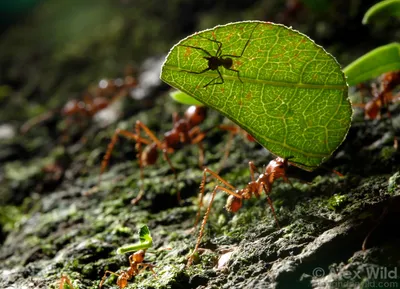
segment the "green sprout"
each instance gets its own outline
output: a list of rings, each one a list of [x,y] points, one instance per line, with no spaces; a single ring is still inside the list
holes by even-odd
[[[140,228],[138,233],[139,235],[139,243],[132,244],[128,245],[125,245],[117,249],[117,254],[123,254],[129,252],[135,251],[149,249],[152,245],[152,238],[150,234],[150,231],[147,225],[145,225]]]

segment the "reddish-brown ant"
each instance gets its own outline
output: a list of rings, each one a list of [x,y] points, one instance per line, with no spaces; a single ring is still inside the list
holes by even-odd
[[[185,113],[184,118],[179,118],[177,114],[173,114],[173,128],[164,134],[163,140],[159,140],[149,128],[140,121],[136,121],[135,128],[135,133],[125,130],[117,129],[114,134],[109,144],[101,165],[101,169],[99,177],[99,185],[101,181],[101,177],[108,165],[111,154],[119,136],[122,136],[135,141],[140,170],[140,176],[142,181],[139,194],[136,198],[132,200],[132,204],[136,204],[144,195],[144,187],[143,178],[144,180],[143,167],[156,163],[158,156],[158,150],[162,151],[164,158],[168,163],[174,174],[176,180],[178,175],[168,156],[183,145],[190,144],[197,144],[200,150],[199,159],[199,165],[202,167],[204,156],[203,148],[201,142],[205,138],[205,133],[200,131],[199,124],[203,122],[206,116],[206,109],[201,106],[190,106]],[[142,130],[148,138],[140,136]],[[142,144],[147,145],[142,153]],[[178,189],[178,201],[180,201],[180,194]]]
[[[218,76],[214,78],[205,85],[203,86],[204,88],[210,85],[224,84],[224,79],[219,69],[222,65],[226,69],[237,73],[237,76],[240,82],[244,83],[243,82],[240,77],[239,70],[233,69],[233,62],[232,58],[238,58],[242,57],[251,39],[253,33],[259,23],[257,23],[254,27],[240,55],[236,55],[222,54],[222,42],[215,39],[210,39],[198,34],[196,35],[199,37],[215,43],[219,46],[214,56],[209,52],[203,48],[190,45],[181,44],[178,46],[181,46],[196,49],[202,51],[209,56],[202,57],[207,60],[207,65],[208,67],[199,72],[197,72],[186,70],[181,70],[193,74],[201,74],[206,72],[210,70],[218,72]],[[218,79],[220,79],[220,82],[217,82]]]
[[[110,105],[119,99],[128,95],[129,91],[137,85],[136,79],[132,76],[132,69],[126,69],[126,76],[123,78],[109,79],[111,80],[102,79],[96,87],[91,87],[86,91],[84,92],[82,100],[76,99],[69,100],[61,109],[50,111],[29,120],[22,125],[20,130],[23,134],[28,132],[32,127],[53,117],[59,113],[65,118],[67,119],[67,126],[69,126],[76,121],[79,125],[83,125],[80,120],[87,120],[92,118],[96,114]]]
[[[388,118],[392,120],[390,111],[388,107],[390,103],[394,103],[400,100],[400,94],[396,95],[393,95],[393,91],[397,85],[400,85],[400,71],[395,71],[393,72],[385,73],[379,78],[380,82],[379,88],[374,84],[372,87],[372,92],[373,98],[366,103],[358,104],[354,104],[354,106],[363,108],[364,110],[365,119],[370,119],[372,120],[381,118],[381,112],[384,107],[387,111]],[[396,137],[394,139],[394,147],[397,148],[398,146],[398,141]]]
[[[400,71],[397,71],[384,74],[380,78],[380,85],[377,89],[376,85],[372,86],[372,90],[373,98],[365,104],[355,104],[355,106],[362,107],[364,110],[365,115],[365,119],[381,119],[381,112],[382,108],[386,108],[391,103],[398,101],[400,98],[399,96],[393,96],[392,90],[398,85],[400,84]],[[388,112],[388,116],[391,117],[389,110]]]
[[[117,281],[117,285],[121,288],[125,288],[127,285],[129,280],[133,277],[139,274],[139,273],[147,268],[149,268],[156,277],[156,272],[152,269],[156,266],[148,263],[144,263],[144,259],[146,250],[140,250],[129,256],[129,263],[130,265],[128,270],[122,270],[120,274],[107,270],[102,278],[98,288],[101,288],[107,277],[107,274],[118,276]]]
[[[199,220],[201,207],[203,200],[207,173],[221,182],[224,186],[217,185],[212,192],[211,199],[203,219],[197,241],[194,249],[188,261],[187,266],[190,266],[193,261],[194,255],[197,251],[203,235],[204,230],[211,208],[215,195],[217,191],[223,191],[229,194],[225,208],[230,212],[236,213],[242,206],[242,202],[251,198],[253,195],[258,198],[260,197],[263,190],[266,194],[269,205],[270,206],[277,225],[279,228],[279,225],[271,199],[269,197],[274,181],[281,178],[286,182],[290,182],[285,174],[289,164],[288,162],[288,158],[277,157],[276,159],[270,161],[266,168],[264,173],[260,174],[256,180],[253,173],[257,170],[253,162],[249,162],[249,166],[251,181],[247,184],[245,188],[241,189],[236,188],[216,173],[206,168],[203,170],[203,177],[200,186],[199,206],[194,227],[196,228]]]
[[[74,289],[74,288],[71,281],[70,280],[68,276],[64,275],[62,275],[60,281],[59,289],[64,289],[64,285],[67,284],[68,284],[68,285],[70,289]]]

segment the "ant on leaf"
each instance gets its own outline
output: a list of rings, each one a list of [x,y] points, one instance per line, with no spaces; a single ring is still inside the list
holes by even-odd
[[[281,178],[286,182],[290,183],[286,175],[286,172],[289,165],[288,158],[277,157],[269,162],[265,169],[264,173],[261,173],[256,180],[253,173],[258,170],[257,169],[253,162],[249,162],[249,166],[251,181],[242,189],[238,189],[231,184],[216,173],[207,168],[204,169],[203,176],[200,186],[199,206],[194,227],[196,229],[200,216],[200,212],[203,200],[207,175],[207,173],[223,184],[221,185],[216,185],[213,190],[209,204],[204,216],[195,247],[189,258],[187,265],[188,267],[192,264],[195,254],[198,250],[210,212],[213,201],[217,191],[223,191],[229,195],[225,207],[227,211],[235,213],[241,208],[244,200],[248,200],[253,196],[259,198],[264,190],[266,194],[268,203],[272,211],[276,223],[279,229],[280,228],[271,199],[269,197],[274,181]]]
[[[233,64],[232,58],[238,58],[242,57],[252,37],[253,33],[259,24],[258,22],[254,27],[247,41],[244,46],[242,51],[240,55],[223,54],[222,49],[222,42],[215,39],[210,39],[199,34],[197,36],[206,40],[216,43],[218,46],[216,53],[213,55],[209,52],[203,48],[190,45],[182,44],[178,44],[181,46],[199,50],[203,52],[209,56],[203,56],[204,59],[207,60],[207,67],[201,71],[197,72],[186,70],[181,70],[193,74],[202,74],[210,70],[218,72],[218,76],[214,78],[205,85],[203,86],[204,88],[210,85],[224,84],[224,79],[219,69],[221,66],[228,70],[232,71],[237,73],[237,76],[240,82],[244,83],[243,82],[240,77],[239,70],[232,68]],[[217,80],[221,80],[218,82]]]
[[[105,155],[102,161],[98,184],[100,184],[102,175],[107,168],[111,154],[118,139],[121,136],[136,142],[137,157],[139,162],[141,183],[139,195],[130,202],[135,205],[144,195],[144,180],[143,168],[156,163],[158,156],[158,151],[162,151],[164,159],[165,159],[174,173],[175,179],[177,179],[177,173],[168,155],[172,153],[176,150],[187,144],[197,144],[200,150],[199,159],[199,165],[201,168],[204,160],[204,154],[203,147],[201,142],[204,138],[206,134],[200,131],[199,124],[203,122],[206,116],[206,109],[201,106],[190,106],[186,111],[183,118],[179,118],[177,114],[173,114],[173,128],[165,133],[162,140],[158,139],[152,131],[144,124],[138,120],[135,125],[135,133],[126,130],[116,129],[109,144]],[[178,189],[177,201],[180,201],[180,193]],[[142,130],[148,138],[140,135]],[[147,145],[142,153],[142,144]]]
[[[149,263],[144,263],[144,259],[146,250],[140,250],[129,256],[129,261],[130,265],[128,270],[124,270],[119,273],[113,272],[106,269],[104,276],[103,276],[99,285],[99,288],[101,288],[107,277],[107,274],[112,275],[118,276],[117,284],[120,288],[124,288],[128,285],[128,281],[145,269],[148,268],[151,270],[156,279],[156,274],[153,269],[155,266]]]

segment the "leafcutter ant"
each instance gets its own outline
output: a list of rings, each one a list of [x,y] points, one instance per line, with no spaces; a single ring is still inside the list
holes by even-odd
[[[183,145],[192,144],[197,144],[200,150],[199,157],[199,164],[202,168],[204,157],[203,147],[201,141],[205,138],[205,133],[200,131],[199,124],[203,122],[206,116],[206,109],[201,106],[190,106],[185,113],[184,118],[180,118],[175,113],[173,117],[173,128],[165,133],[162,140],[158,139],[150,129],[140,121],[136,121],[135,129],[135,133],[125,130],[117,129],[114,134],[109,144],[101,165],[101,169],[99,177],[99,183],[100,185],[102,175],[107,167],[114,147],[119,137],[122,136],[136,142],[137,155],[139,163],[141,183],[140,191],[137,197],[132,200],[132,204],[136,204],[144,196],[144,189],[143,178],[144,180],[143,168],[156,163],[158,156],[158,151],[162,151],[164,159],[165,159],[174,173],[175,179],[177,179],[177,173],[168,156]],[[142,153],[142,144],[147,145]],[[142,130],[147,138],[140,135]],[[178,201],[180,201],[180,194],[178,189]]]
[[[132,67],[128,66],[126,69],[124,78],[108,79],[104,79],[100,80],[98,85],[95,86],[91,85],[83,92],[83,96],[79,99],[72,99],[66,102],[62,108],[52,110],[29,120],[22,125],[20,129],[21,133],[24,134],[31,130],[35,126],[48,120],[60,114],[66,121],[66,129],[73,127],[75,123],[81,127],[87,123],[87,121],[92,119],[95,114],[106,108],[118,100],[128,95],[130,90],[137,86],[137,80],[131,75],[133,74]]]
[[[221,66],[228,70],[232,71],[237,73],[237,76],[240,82],[244,83],[243,82],[240,77],[239,70],[232,68],[233,64],[233,58],[238,58],[242,57],[252,37],[254,31],[259,23],[257,23],[254,27],[247,41],[244,46],[242,51],[240,55],[223,54],[222,49],[222,42],[215,39],[210,39],[199,34],[197,36],[212,42],[216,43],[218,46],[216,53],[213,55],[209,52],[203,48],[190,45],[182,44],[178,45],[181,46],[186,47],[202,51],[204,53],[209,56],[203,56],[204,59],[207,60],[207,68],[203,69],[204,70],[198,72],[186,70],[181,70],[193,74],[202,74],[210,70],[218,72],[218,76],[214,78],[205,85],[203,86],[204,88],[210,85],[224,84],[224,79],[219,69]],[[218,82],[217,80],[221,80]]]
[[[391,122],[392,120],[391,114],[389,108],[389,104],[397,102],[400,100],[400,93],[393,95],[393,91],[400,83],[400,71],[396,71],[392,72],[386,73],[379,78],[380,84],[378,89],[376,84],[372,84],[372,92],[373,98],[365,103],[358,104],[354,104],[354,106],[364,108],[364,118],[367,120],[381,119],[382,115],[382,110],[385,109],[389,118]],[[397,150],[398,146],[398,141],[396,136],[394,139],[394,146]]]
[[[157,275],[153,269],[155,266],[149,263],[144,263],[144,259],[146,250],[140,250],[129,256],[129,268],[126,270],[122,270],[121,273],[118,273],[107,270],[104,274],[98,287],[101,288],[107,277],[107,274],[112,275],[118,276],[117,281],[117,286],[124,289],[127,285],[129,280],[133,277],[139,274],[139,273],[147,268],[152,271],[155,277]]]
[[[289,164],[288,162],[288,158],[277,157],[277,158],[269,162],[265,169],[264,173],[260,174],[256,180],[253,173],[257,170],[253,162],[249,162],[249,166],[251,181],[242,189],[237,189],[227,181],[214,172],[205,167],[203,173],[203,177],[200,186],[199,206],[194,227],[195,229],[199,221],[201,208],[203,200],[207,175],[209,174],[220,182],[223,184],[221,185],[216,185],[212,193],[210,202],[204,216],[195,247],[188,261],[187,266],[190,266],[193,261],[194,255],[197,251],[203,235],[204,229],[208,219],[213,201],[217,191],[223,191],[229,195],[225,208],[230,212],[236,213],[242,206],[243,201],[249,199],[253,196],[259,198],[264,190],[266,194],[268,203],[271,209],[276,223],[279,228],[279,225],[271,199],[269,197],[274,181],[281,178],[286,182],[290,182],[285,174]]]

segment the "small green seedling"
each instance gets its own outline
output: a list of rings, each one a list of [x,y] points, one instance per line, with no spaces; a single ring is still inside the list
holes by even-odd
[[[117,249],[117,254],[124,254],[124,253],[136,251],[141,250],[146,250],[152,246],[152,238],[149,229],[147,225],[145,225],[140,228],[138,232],[139,236],[139,243],[132,244],[128,245],[126,245]]]
[[[284,158],[291,157],[291,162],[305,169],[313,170],[332,154],[335,149],[342,143],[350,127],[352,111],[345,77],[337,61],[321,47],[317,45],[305,35],[285,26],[268,22],[254,21],[244,21],[219,26],[196,33],[182,40],[173,47],[168,55],[162,68],[161,79],[167,83],[226,116],[246,131],[262,145],[274,154]]]
[[[101,288],[108,276],[113,275],[118,277],[116,283],[119,288],[125,288],[130,280],[148,267],[156,277],[156,274],[153,269],[155,265],[148,263],[144,263],[145,253],[146,255],[146,250],[152,246],[152,238],[148,227],[149,226],[145,225],[140,228],[139,232],[139,236],[140,242],[134,244],[121,247],[117,249],[117,254],[122,254],[133,251],[137,251],[129,256],[129,267],[127,270],[123,270],[118,273],[112,271],[106,270],[103,276],[99,285],[99,288]]]

